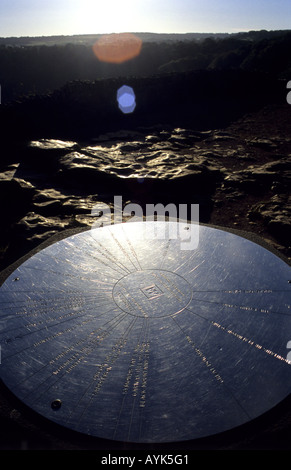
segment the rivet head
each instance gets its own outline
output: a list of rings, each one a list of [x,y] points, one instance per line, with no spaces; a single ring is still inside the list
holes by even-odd
[[[60,408],[62,404],[61,400],[59,399],[55,399],[57,400],[53,400],[51,404],[51,408],[54,410],[56,410],[60,409]]]

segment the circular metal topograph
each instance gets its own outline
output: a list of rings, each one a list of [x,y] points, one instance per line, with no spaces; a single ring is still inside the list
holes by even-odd
[[[235,234],[199,224],[199,244],[191,250],[181,249],[180,237],[161,236],[143,237],[144,226],[154,227],[157,234],[172,222],[137,222],[109,226],[83,232],[58,241],[30,257],[7,278],[0,288],[1,361],[0,370],[2,380],[15,395],[37,413],[67,428],[96,437],[119,441],[146,443],[178,442],[213,435],[248,422],[269,410],[291,393],[291,367],[288,357],[288,343],[291,338],[290,266],[283,260],[260,245]]]

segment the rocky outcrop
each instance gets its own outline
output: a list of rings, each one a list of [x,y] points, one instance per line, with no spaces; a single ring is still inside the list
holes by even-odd
[[[253,231],[265,238],[283,253],[290,258],[291,220],[290,182],[291,172],[291,140],[289,136],[288,120],[290,108],[282,106],[265,109],[255,114],[248,115],[227,128],[202,131],[161,126],[117,131],[99,135],[89,141],[66,140],[45,138],[32,141],[17,147],[17,152],[12,145],[10,158],[3,162],[0,175],[0,193],[4,202],[1,207],[3,224],[0,240],[3,267],[54,234],[67,228],[91,227],[95,220],[91,212],[95,204],[102,201],[112,205],[114,195],[122,195],[124,204],[135,201],[144,208],[147,203],[200,204],[200,222]]]
[[[291,234],[291,198],[286,194],[282,194],[280,195],[276,194],[267,202],[259,202],[253,205],[249,211],[248,216],[251,221],[261,221],[266,228],[266,230],[278,240],[282,245],[290,246]]]

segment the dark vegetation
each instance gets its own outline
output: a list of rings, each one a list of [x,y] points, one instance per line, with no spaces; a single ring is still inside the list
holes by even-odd
[[[143,35],[144,42],[140,56],[121,65],[115,65],[99,62],[92,52],[93,37],[23,38],[0,39],[0,80],[2,95],[0,110],[1,147],[0,158],[0,190],[1,202],[0,265],[2,269],[66,229],[87,229],[92,225],[91,208],[98,201],[112,202],[113,194],[122,194],[125,202],[184,203],[200,203],[200,222],[256,233],[290,260],[291,219],[290,190],[290,106],[286,104],[287,83],[291,78],[291,31],[253,31],[234,35],[163,36]],[[92,448],[92,441],[73,439],[39,422],[33,423],[30,415],[8,398],[0,386],[1,448],[19,449],[23,445],[29,448],[69,449]],[[239,433],[217,443],[219,448],[285,450],[290,448],[291,417],[289,400],[276,417],[276,409],[270,422],[269,415],[263,419],[263,432],[254,430],[240,441]],[[134,88],[137,106],[133,114],[123,115],[117,106],[116,91],[124,83]],[[146,177],[142,183],[130,175],[148,168],[152,161],[152,177]],[[63,147],[49,140],[54,138],[74,140],[73,148],[65,141]],[[102,145],[98,152],[90,150],[92,136]],[[48,138],[48,147],[32,146],[30,140],[42,141]],[[115,154],[115,143],[121,153]]]
[[[2,86],[2,102],[7,102],[29,94],[47,93],[59,88],[69,81],[82,80],[96,81],[101,79],[133,76],[139,78],[158,74],[187,72],[195,70],[209,70],[213,71],[238,69],[244,71],[266,72],[280,78],[286,78],[291,72],[291,32],[262,32],[234,34],[221,38],[211,37],[201,40],[188,40],[153,42],[145,41],[140,56],[135,59],[120,65],[115,65],[103,63],[97,60],[93,53],[91,44],[66,43],[47,45],[24,46],[20,43],[15,45],[14,40],[6,40],[7,44],[0,44],[0,82]]]
[[[86,43],[62,37],[46,44],[45,38],[37,42],[12,38],[0,40],[0,80],[2,92],[1,120],[2,132],[17,131],[18,136],[44,135],[51,136],[67,136],[86,133],[91,134],[111,128],[154,125],[160,123],[208,128],[226,123],[244,112],[278,100],[287,94],[282,91],[291,75],[291,31],[254,31],[240,34],[192,38],[185,34],[185,41],[174,35],[164,40],[151,42],[152,36],[145,38],[140,56],[119,65],[100,62],[92,52],[93,37]],[[116,104],[116,90],[125,83],[133,86],[137,97],[137,108],[132,115],[122,116]]]

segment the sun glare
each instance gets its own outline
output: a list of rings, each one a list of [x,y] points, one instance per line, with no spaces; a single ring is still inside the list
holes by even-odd
[[[107,0],[103,1],[91,0],[82,0],[81,4],[75,19],[74,19],[83,33],[94,33],[98,34],[126,32],[134,32],[135,28],[134,28],[136,16],[138,13],[138,2],[131,0]]]

